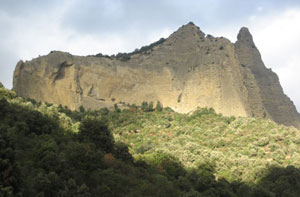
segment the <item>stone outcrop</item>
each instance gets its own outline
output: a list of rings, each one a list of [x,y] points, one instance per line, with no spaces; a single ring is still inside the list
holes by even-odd
[[[203,33],[192,22],[181,27],[167,38],[133,53],[116,56],[75,56],[64,52],[54,51],[47,55],[25,62],[21,61],[17,64],[14,74],[14,81],[13,88],[19,95],[41,101],[59,104],[75,109],[82,105],[86,108],[97,109],[104,107],[110,107],[117,103],[140,104],[144,101],[160,101],[164,106],[168,106],[179,112],[188,112],[200,107],[212,107],[219,113],[226,115],[264,117],[286,125],[300,127],[300,116],[292,102],[283,92],[276,74],[264,66],[259,53],[247,28],[242,28],[239,33],[237,42],[233,44],[226,38],[217,38]]]

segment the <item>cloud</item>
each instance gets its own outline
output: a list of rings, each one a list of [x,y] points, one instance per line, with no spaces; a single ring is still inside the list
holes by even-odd
[[[64,12],[59,5],[58,7],[57,1],[52,1],[52,3],[41,3],[41,1],[28,0],[20,1],[13,0],[11,1],[0,1],[0,43],[1,71],[0,78],[7,88],[11,88],[12,86],[13,70],[18,60],[23,59],[30,59],[37,56],[39,53],[44,52],[47,44],[50,43],[51,37],[57,28],[56,24],[59,19],[59,13]]]
[[[261,53],[266,66],[272,68],[278,75],[285,92],[295,101],[296,105],[300,110],[300,94],[296,91],[300,83],[300,79],[298,76],[300,59],[298,54],[300,50],[300,26],[296,25],[300,22],[299,0],[272,0],[249,1],[231,0],[226,1],[220,0],[214,0],[208,1],[200,0],[155,0],[151,1],[143,0],[132,0],[128,1],[122,0],[92,0],[88,1],[80,0],[69,1],[65,0],[42,1],[30,0],[19,1],[15,0],[0,1],[0,49],[1,67],[0,80],[10,89],[12,85],[12,75],[14,67],[19,59],[28,60],[37,56],[47,54],[52,50],[58,50],[67,51],[76,55],[86,55],[99,53],[112,54],[119,52],[128,52],[153,42],[162,37],[166,37],[182,25],[192,20],[206,33],[229,38],[234,42],[241,26],[248,26]]]
[[[260,52],[266,67],[271,68],[278,75],[285,94],[287,94],[295,104],[299,112],[300,110],[300,94],[297,90],[300,83],[299,72],[300,74],[300,58],[299,54],[300,50],[300,26],[298,25],[300,21],[300,7],[294,5],[295,1],[289,1],[288,4],[294,6],[284,6],[271,9],[260,4],[257,4],[257,7],[253,13],[243,20],[237,20],[233,22],[229,22],[226,26],[211,26],[207,28],[207,31],[216,36],[223,36],[230,39],[234,43],[238,32],[243,25],[249,27],[255,43]]]
[[[76,28],[72,28],[64,24],[64,20],[68,17],[74,20],[74,16],[68,14],[76,14],[73,9],[75,5],[80,7],[84,1],[77,1],[77,4],[69,1],[63,1],[59,3],[53,0],[52,4],[34,4],[35,1],[28,1],[28,0],[14,6],[11,4],[0,2],[0,27],[2,31],[0,31],[0,48],[1,68],[0,79],[8,89],[12,87],[12,77],[14,68],[16,64],[20,59],[25,60],[30,60],[38,56],[47,54],[52,50],[56,50],[67,51],[76,55],[87,55],[99,53],[112,54],[119,52],[128,52],[147,44],[151,43],[162,37],[168,36],[172,31],[168,28],[155,28],[151,31],[142,31],[142,27],[123,30],[119,29],[103,31],[95,31],[91,30],[85,31],[80,31]],[[110,1],[104,1],[103,5],[107,13],[102,13],[105,19],[109,24],[109,16],[119,11],[120,7],[114,8],[115,4],[111,4]],[[83,10],[87,16],[89,7],[95,7],[91,4]],[[91,16],[95,18],[94,22],[96,23],[97,17]],[[94,24],[95,27],[100,24]],[[84,29],[84,25],[80,28]]]
[[[300,21],[300,8],[289,8],[279,13],[275,12],[271,13],[263,17],[259,16],[250,19],[249,26],[253,33],[255,42],[261,53],[266,66],[272,68],[279,76],[280,81],[286,94],[295,102],[298,111],[300,111],[300,94],[297,90],[300,83],[299,72],[300,74],[300,58],[299,54],[300,50],[300,26],[298,25]]]

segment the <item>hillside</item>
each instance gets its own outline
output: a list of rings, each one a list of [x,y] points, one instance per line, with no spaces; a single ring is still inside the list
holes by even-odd
[[[243,27],[238,34],[236,43],[232,43],[226,38],[207,35],[192,23],[188,23],[177,30],[166,39],[162,39],[157,42],[130,53],[126,53],[109,56],[98,54],[94,56],[75,56],[65,52],[53,51],[46,55],[25,62],[21,61],[17,64],[14,74],[14,82],[13,89],[21,96],[39,101],[65,105],[73,110],[83,106],[88,109],[97,110],[104,107],[113,108],[114,104],[122,102],[139,105],[144,101],[151,102],[159,101],[165,106],[170,107],[177,112],[187,113],[197,109],[197,107],[206,108],[214,108],[216,112],[227,116],[258,117],[267,118],[284,125],[300,128],[300,116],[291,100],[284,94],[276,74],[265,67],[258,50],[248,29]]]
[[[38,102],[17,97],[15,92],[10,91],[0,86],[0,155],[0,196],[183,196],[300,196],[300,131],[292,127],[286,127],[261,118],[244,118],[226,117],[216,113],[212,109],[200,108],[191,114],[181,114],[155,103],[144,103],[139,107],[132,105],[122,111],[116,104],[114,112],[104,108],[96,111],[86,111],[82,106],[77,112],[62,106]]]

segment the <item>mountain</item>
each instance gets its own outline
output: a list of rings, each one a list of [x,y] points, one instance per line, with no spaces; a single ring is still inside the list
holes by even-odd
[[[259,117],[268,118],[278,123],[300,128],[300,116],[292,102],[283,92],[277,74],[266,68],[247,28],[242,27],[238,35],[237,43],[232,43],[227,39],[222,37],[218,38],[203,33],[199,28],[190,22],[177,30],[166,39],[162,39],[157,42],[128,54],[119,54],[115,56],[104,56],[100,54],[93,56],[75,56],[65,52],[53,51],[49,54],[26,62],[21,61],[17,64],[14,74],[13,88],[19,96],[52,103],[61,104],[75,110],[81,106],[91,109],[98,109],[104,107],[111,107],[115,104],[140,104],[144,101],[151,102],[160,101],[164,106],[168,106],[178,112],[189,112],[194,110],[198,107],[214,108],[216,112],[221,113],[226,116]]]

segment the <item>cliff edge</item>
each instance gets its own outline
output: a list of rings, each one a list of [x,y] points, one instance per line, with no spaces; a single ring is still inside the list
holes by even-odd
[[[140,104],[144,101],[160,101],[164,106],[168,106],[179,112],[188,112],[200,107],[212,107],[219,113],[229,116],[248,116],[268,118],[278,123],[300,128],[300,116],[294,105],[284,93],[279,82],[277,75],[265,66],[248,29],[243,27],[238,34],[238,39],[236,43],[232,43],[227,39],[222,37],[218,38],[204,34],[193,22],[181,27],[167,38],[128,54],[119,54],[115,56],[104,56],[100,54],[93,56],[75,56],[64,52],[54,51],[47,55],[25,62],[21,61],[17,64],[14,75],[13,89],[21,96],[47,102],[59,104],[75,109],[82,105],[86,108],[97,109],[104,107],[110,107],[117,103]]]

